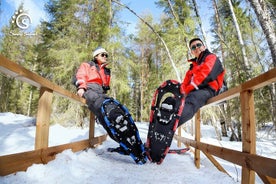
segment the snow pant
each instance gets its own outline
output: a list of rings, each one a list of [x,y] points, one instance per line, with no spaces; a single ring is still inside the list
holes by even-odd
[[[90,111],[94,113],[95,117],[96,116],[100,123],[104,128],[107,132],[110,137],[117,142],[118,142],[111,132],[110,130],[105,123],[104,118],[101,112],[101,107],[104,100],[110,98],[104,92],[101,85],[91,83],[87,85],[87,89],[85,93],[84,92],[84,97],[86,100],[86,104],[87,104]]]
[[[184,108],[181,115],[178,126],[180,126],[192,118],[197,111],[208,102],[206,101],[215,95],[215,91],[212,89],[208,87],[208,88],[201,89],[190,92],[185,98],[185,103]]]

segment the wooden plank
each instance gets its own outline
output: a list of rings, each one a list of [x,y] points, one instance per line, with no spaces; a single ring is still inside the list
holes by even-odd
[[[103,136],[96,137],[92,139],[91,139],[89,143],[91,147],[96,147],[97,146],[106,140],[107,136],[107,134],[105,135],[101,135]]]
[[[55,155],[67,149],[71,149],[74,152],[80,151],[90,147],[90,144],[92,141],[95,148],[95,145],[99,144],[106,140],[106,135],[96,137],[89,141],[89,139],[76,142],[61,145],[47,148],[41,149],[25,152],[13,154],[8,155],[0,156],[0,176],[4,176],[18,171],[24,171],[29,167],[35,163],[35,164],[39,164],[41,163],[45,164],[54,159],[55,159]]]
[[[272,83],[276,82],[276,67],[272,69],[252,79],[246,82],[241,85],[242,91],[251,90],[255,90],[271,84]]]
[[[269,158],[256,155],[242,152],[225,148],[212,145],[195,141],[195,140],[188,139],[183,137],[176,136],[176,139],[178,139],[182,142],[202,151],[204,151],[210,154],[239,165],[243,167],[247,167],[248,169],[253,170],[258,173],[267,176],[274,178],[276,178],[276,160],[274,159]]]
[[[1,55],[0,56],[0,65],[2,69],[1,71],[5,73],[9,73],[14,75],[11,76],[19,80],[26,82],[39,88],[41,87],[41,84],[46,87],[50,89],[52,88],[52,84],[51,82],[36,74],[30,71],[16,63],[9,60]]]
[[[196,112],[195,121],[195,141],[200,142],[200,110],[198,110],[197,114]],[[194,155],[195,159],[194,157],[195,160],[194,161],[197,168],[200,168],[200,151],[199,149],[195,149]]]
[[[13,154],[2,156],[0,158],[0,175],[2,176],[7,175],[13,173],[17,171],[24,171],[30,166],[35,163],[37,164],[42,163],[41,159],[39,155],[41,154],[41,150],[33,150],[35,151],[30,151],[22,153]]]
[[[253,90],[248,90],[243,92],[242,92],[240,96],[241,96],[240,101],[241,105],[242,119],[242,151],[246,153],[252,154],[256,154],[256,138],[255,131],[256,133],[255,126],[255,114],[254,101],[254,97]],[[245,184],[250,184],[255,182],[255,172],[246,167],[242,167],[242,183]]]
[[[230,89],[225,92],[221,93],[221,94],[211,98],[208,100],[205,106],[203,106],[203,108],[206,107],[213,105],[215,105],[227,100],[230,100],[231,99],[239,96],[242,88],[241,89],[241,85],[238,86]]]
[[[276,179],[266,176],[262,175],[258,173],[257,173],[262,180],[264,184],[276,184]]]
[[[90,116],[89,131],[89,140],[92,140],[94,138],[95,132],[95,115],[91,112],[90,111]]]
[[[44,78],[35,73],[30,71],[16,63],[9,60],[0,54],[0,71],[5,74],[15,78],[18,80],[25,82],[34,86],[38,88],[43,87],[53,90],[56,94],[60,95],[67,98],[70,98],[75,101],[80,103],[85,104],[85,99],[80,97],[77,95],[68,91]]]
[[[85,149],[85,148],[89,146],[89,140],[73,143],[42,149],[20,153],[13,154],[2,156],[0,158],[0,175],[2,176],[10,174],[19,171],[24,171],[29,167],[34,164],[41,164],[41,163],[45,164],[54,159],[56,154],[61,152],[66,149],[71,149],[75,148],[75,150]],[[83,142],[87,142],[84,145]]]
[[[38,108],[36,124],[36,128],[35,145],[35,149],[47,148],[48,147],[49,131],[50,118],[51,112],[51,108],[53,95],[53,91],[49,89],[42,87],[40,90],[40,95],[38,103]]]
[[[86,100],[84,98],[80,97],[77,95],[73,93],[72,93],[65,89],[55,84],[53,84],[53,88],[52,88],[55,94],[56,94],[65,98],[68,98],[77,102],[79,102],[83,105],[86,105]]]
[[[276,82],[276,68],[274,68],[270,70],[248,81],[238,86],[234,87],[223,93],[208,100],[206,105],[204,107],[217,104],[227,100],[229,100],[235,97],[239,96],[242,91],[251,90],[255,90],[263,87],[272,83]]]
[[[182,126],[178,127],[178,134],[180,137],[182,133],[181,132],[181,127]],[[177,147],[181,147],[181,141],[177,141]]]
[[[218,170],[225,173],[230,176],[227,172],[215,158],[211,155],[203,151],[203,152],[206,156],[214,165]]]

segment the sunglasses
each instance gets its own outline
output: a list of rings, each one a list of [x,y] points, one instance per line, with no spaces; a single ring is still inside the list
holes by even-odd
[[[108,54],[107,53],[103,53],[99,55],[102,57],[104,57],[108,58]]]
[[[197,49],[195,48],[200,48],[202,45],[202,43],[198,43],[192,46],[191,47],[192,52],[193,51]]]

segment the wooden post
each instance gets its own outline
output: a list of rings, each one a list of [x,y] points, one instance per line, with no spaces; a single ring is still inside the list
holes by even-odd
[[[200,142],[200,108],[196,114],[195,119],[195,140],[197,143]],[[200,168],[200,150],[196,148],[195,151],[194,155],[195,159],[195,164],[198,169]]]
[[[254,97],[253,90],[249,90],[241,92],[240,99],[241,104],[242,120],[242,151],[246,153],[252,154],[256,154],[256,139],[255,116],[254,101]],[[242,184],[254,184],[255,182],[255,172],[245,167],[242,167]]]
[[[90,113],[90,117],[89,132],[89,141],[91,141],[95,136],[95,116],[91,111]]]
[[[178,136],[182,137],[181,136],[181,126],[179,126],[178,129]],[[177,146],[180,147],[181,147],[181,141],[179,140],[177,140]]]
[[[48,146],[49,132],[49,128],[51,111],[51,107],[53,95],[53,91],[47,88],[41,87],[40,91],[40,95],[38,103],[38,108],[36,124],[36,130],[35,145],[35,149],[47,148]]]

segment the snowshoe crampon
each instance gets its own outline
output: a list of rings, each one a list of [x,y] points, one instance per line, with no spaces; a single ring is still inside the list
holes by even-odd
[[[155,91],[154,96],[152,102],[150,116],[150,121],[147,138],[146,147],[146,152],[147,156],[151,162],[156,162],[157,164],[161,164],[169,150],[174,134],[178,126],[180,116],[184,107],[184,95],[180,91],[180,82],[173,80],[167,80]]]
[[[107,128],[109,128],[111,132],[117,141],[124,150],[122,150],[125,154],[126,155],[130,155],[137,164],[142,164],[146,163],[147,159],[146,155],[145,154],[145,149],[140,137],[138,130],[127,108],[114,99],[106,99],[103,103],[101,109]]]

